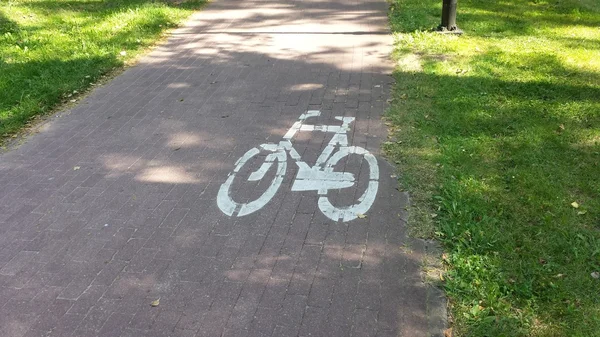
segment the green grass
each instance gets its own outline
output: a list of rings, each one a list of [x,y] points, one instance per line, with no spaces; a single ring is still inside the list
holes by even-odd
[[[444,245],[447,270],[444,285],[450,300],[454,332],[461,336],[600,336],[600,280],[591,276],[600,270],[600,2],[596,0],[504,1],[462,0],[458,5],[458,26],[466,32],[463,36],[445,36],[431,31],[440,21],[442,0],[393,0],[390,12],[390,21],[396,38],[397,80],[393,101],[387,117],[394,138],[384,146],[388,154],[398,165],[402,173],[401,181],[413,196],[411,227],[416,235],[437,237]]]
[[[18,131],[35,116],[51,111],[62,103],[71,101],[80,93],[106,74],[130,61],[158,40],[165,30],[182,22],[194,9],[199,8],[203,1],[187,2],[179,6],[168,2],[135,0],[5,0],[0,2],[0,140]]]

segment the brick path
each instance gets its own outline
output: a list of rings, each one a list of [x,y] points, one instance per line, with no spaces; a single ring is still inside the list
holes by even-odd
[[[19,147],[0,156],[0,336],[427,336],[426,291],[419,278],[420,250],[408,249],[403,222],[406,196],[396,190],[391,167],[379,158],[379,191],[367,217],[346,222],[329,220],[319,209],[317,191],[294,192],[290,190],[298,169],[288,154],[287,173],[275,197],[259,211],[243,217],[227,216],[217,207],[216,196],[238,159],[250,149],[264,143],[278,142],[303,112],[317,109],[323,114],[309,124],[341,124],[333,116],[356,116],[348,136],[351,143],[377,154],[386,132],[381,119],[391,82],[388,55],[392,41],[386,27],[386,3],[382,0],[279,0],[245,1],[215,0],[165,43],[109,84],[99,88],[74,109],[59,114]],[[328,199],[337,206],[353,204],[366,187],[369,169],[362,156],[352,154],[337,164],[335,169],[354,173],[359,181],[354,187],[328,191]],[[312,165],[333,134],[301,131],[292,142],[305,161]],[[274,177],[274,168],[257,184],[240,179],[233,184],[231,194],[241,202],[256,199]],[[160,298],[158,307],[149,305]]]

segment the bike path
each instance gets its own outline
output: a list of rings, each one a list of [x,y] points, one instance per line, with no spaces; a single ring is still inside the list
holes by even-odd
[[[392,167],[381,158],[380,145],[387,138],[382,119],[392,82],[391,43],[384,1],[307,0],[255,1],[215,0],[136,65],[98,89],[71,110],[60,112],[18,148],[0,155],[0,336],[433,336],[427,288],[420,277],[423,247],[405,237],[407,195],[398,191]],[[286,138],[304,113],[317,111],[290,137]],[[231,200],[219,204],[219,194]]]

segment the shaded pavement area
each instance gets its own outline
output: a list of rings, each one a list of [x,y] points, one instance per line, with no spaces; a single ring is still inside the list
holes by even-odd
[[[377,155],[387,132],[381,120],[392,81],[389,54],[392,43],[387,27],[385,1],[291,0],[238,1],[216,0],[194,16],[167,41],[117,78],[96,90],[73,109],[59,113],[19,147],[0,156],[0,336],[428,336],[431,332],[426,288],[419,277],[423,248],[405,237],[407,195],[398,191],[392,167]],[[299,126],[291,139],[294,150],[264,146],[279,143],[294,125]],[[325,171],[342,172],[333,179],[318,178]],[[314,114],[300,125],[295,123],[310,110]],[[218,194],[234,201],[217,203]],[[333,136],[338,142],[326,152]],[[244,207],[253,211],[242,216]]]

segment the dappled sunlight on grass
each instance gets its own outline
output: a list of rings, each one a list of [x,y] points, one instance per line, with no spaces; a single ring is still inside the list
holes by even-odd
[[[142,0],[114,1],[25,0],[5,2],[0,4],[0,84],[0,138],[19,130],[28,120],[39,114],[50,111],[59,104],[74,100],[84,91],[106,74],[133,59],[156,41],[167,28],[174,27],[189,15],[192,8],[198,8],[202,2],[190,2],[180,7],[162,2],[150,2]]]
[[[417,213],[434,214],[435,227],[429,231],[446,245],[448,271],[446,289],[452,302],[456,331],[461,336],[593,336],[600,328],[600,297],[600,282],[589,275],[600,268],[600,175],[600,57],[600,3],[589,1],[533,2],[518,0],[491,3],[477,0],[459,2],[458,26],[466,31],[464,36],[446,36],[429,31],[439,23],[439,1],[396,0],[389,16],[396,33],[397,81],[395,98],[388,116],[396,142],[389,145],[386,152],[400,165],[403,183],[411,192]],[[428,228],[432,220],[413,216],[412,226]]]

